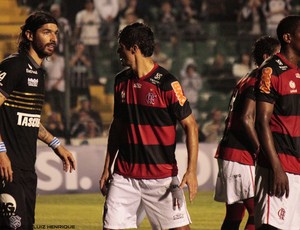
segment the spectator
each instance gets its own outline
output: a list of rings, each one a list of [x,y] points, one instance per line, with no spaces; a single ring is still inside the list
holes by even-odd
[[[87,55],[91,61],[92,79],[92,83],[98,83],[98,78],[99,76],[97,68],[96,61],[98,58],[100,39],[100,33],[99,35],[101,19],[97,11],[95,10],[93,0],[85,0],[85,6],[83,10],[79,11],[76,15],[76,19],[75,38],[79,38],[81,42],[85,45],[86,49]]]
[[[103,0],[95,0],[94,5],[95,3],[95,8],[99,14],[101,18],[101,25],[100,34],[101,40],[105,42],[109,42],[109,44],[111,47],[114,43],[118,27],[117,28],[118,24],[117,17],[119,13],[119,1],[117,0],[109,0],[111,1]]]
[[[223,0],[203,0],[202,7],[202,11],[205,12],[206,12],[206,20],[210,22],[220,22],[224,20],[226,12],[226,8],[225,1]]]
[[[47,57],[43,63],[43,65],[46,71],[46,88],[45,86],[46,94],[46,100],[50,105],[52,110],[56,112],[63,112],[65,108],[64,104],[65,98],[65,75],[64,77],[65,71],[65,61],[64,57],[59,54],[55,51],[52,56],[48,57]]]
[[[63,123],[61,118],[61,114],[57,112],[54,111],[53,110],[47,118],[46,124],[45,126],[47,129],[49,131],[54,135],[57,137],[63,137],[65,136],[65,132]]]
[[[193,0],[180,0],[178,11],[178,26],[179,28],[182,32],[182,37],[187,40],[194,41],[200,38],[203,34],[203,30],[199,20],[199,16],[197,12],[198,12],[195,6],[195,4]]]
[[[161,51],[161,47],[159,42],[158,41],[155,45],[154,51],[152,57],[153,60],[161,66],[169,71],[171,70],[172,66],[173,59],[168,56],[168,55]]]
[[[167,0],[166,0],[164,1],[163,1],[158,9],[158,15],[157,22],[158,22],[156,27],[157,31],[157,37],[161,40],[170,41],[174,41],[172,40],[177,39],[178,34],[178,30],[177,26],[176,19],[175,11],[171,2]]]
[[[141,22],[145,21],[143,19],[138,17],[137,12],[137,0],[129,0],[129,2],[126,8],[121,12],[119,24],[119,31],[120,31],[128,25],[137,22]]]
[[[58,46],[58,50],[59,54],[64,54],[64,46],[69,42],[70,42],[72,32],[71,27],[68,20],[64,17],[62,17],[61,12],[61,8],[60,4],[55,3],[51,5],[50,10],[51,14],[55,17],[58,23],[59,28],[58,41],[59,41]]]
[[[251,57],[249,53],[245,52],[246,53],[242,53],[237,61],[233,64],[232,69],[233,76],[237,79],[237,81],[241,79],[243,77],[249,72],[250,72],[252,68],[251,63]]]
[[[234,85],[235,85],[236,81],[232,74],[232,64],[228,61],[227,61],[225,57],[222,53],[218,53],[212,58],[208,59],[208,60],[204,65],[202,75],[204,79],[205,77],[208,84],[209,84],[211,88],[215,90],[228,92],[228,90],[231,90]]]
[[[197,106],[198,106],[199,92],[201,90],[203,82],[202,83],[202,78],[198,72],[197,73],[196,64],[194,63],[189,63],[181,72],[181,84],[185,94],[189,102],[195,116],[196,120],[199,119],[199,112]]]
[[[70,64],[70,75],[71,97],[71,108],[76,108],[79,96],[84,96],[90,98],[89,83],[89,72],[91,65],[91,63],[89,59],[85,53],[85,46],[82,42],[78,42],[75,47],[75,51],[72,55],[70,59],[69,66]]]
[[[265,16],[262,10],[262,5],[261,0],[247,0],[242,7],[239,13],[238,12],[237,20],[239,28],[239,34],[243,34],[250,35],[258,36],[264,33],[265,29]]]
[[[100,137],[102,132],[101,133],[101,129],[97,124],[94,119],[90,116],[88,112],[83,110],[80,110],[78,113],[78,118],[76,122],[71,126],[71,136],[75,138],[78,138],[83,139],[85,140],[81,143],[84,144],[88,143],[86,139],[91,138]]]
[[[290,0],[265,0],[263,3],[262,7],[266,20],[266,33],[271,36],[276,36],[276,29],[278,24],[284,17],[288,15],[291,9]]]
[[[80,101],[79,113],[78,112],[73,113],[71,120],[71,122],[74,124],[78,119],[79,121],[79,114],[82,110],[83,111],[87,113],[91,119],[93,119],[98,127],[99,127],[101,134],[103,130],[103,124],[102,119],[99,112],[92,109],[91,106],[91,101],[86,97],[82,97]]]
[[[211,112],[211,117],[203,124],[202,129],[202,133],[204,134],[205,138],[205,142],[210,143],[215,143],[220,141],[223,134],[224,128],[224,124],[222,112],[221,110],[214,108]]]

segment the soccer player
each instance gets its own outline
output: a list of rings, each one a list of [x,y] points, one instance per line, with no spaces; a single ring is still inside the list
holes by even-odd
[[[71,172],[75,167],[75,162],[71,153],[61,145],[59,140],[48,132],[40,122],[40,118],[44,99],[44,82],[45,72],[41,67],[43,59],[52,54],[57,44],[57,39],[58,29],[56,20],[49,14],[42,12],[36,12],[29,16],[21,28],[18,53],[11,55],[0,63],[0,69],[0,172],[1,176],[0,193],[0,229],[20,229],[29,230],[33,229],[35,204],[36,198],[37,177],[35,172],[36,150],[37,138],[49,145],[60,158],[63,162],[63,170]]]
[[[258,229],[285,229],[294,230],[299,229],[300,225],[300,143],[300,93],[297,88],[300,88],[300,70],[298,66],[300,59],[300,16],[286,16],[279,23],[277,29],[277,36],[281,46],[280,53],[276,54],[263,65],[258,73],[259,83],[257,89],[257,132],[261,148],[257,161],[256,180],[256,185],[255,226]]]
[[[259,143],[255,129],[255,120],[256,104],[254,87],[257,80],[256,76],[258,68],[265,60],[275,53],[279,52],[280,45],[278,40],[268,36],[264,36],[255,41],[252,48],[252,56],[257,67],[238,82],[233,91],[229,105],[229,110],[226,122],[226,127],[221,141],[219,145],[215,156],[218,160],[219,168],[219,172],[217,180],[214,200],[221,202],[226,202],[226,215],[222,225],[221,229],[234,230],[238,230],[246,209],[249,215],[245,229],[251,230],[254,229],[254,185],[255,171],[254,167],[256,154],[259,148]]]
[[[141,23],[135,23],[125,27],[119,34],[119,45],[118,52],[123,66],[129,67],[116,75],[114,89],[114,117],[110,128],[105,165],[100,181],[100,188],[103,194],[107,192],[103,221],[104,229],[116,229],[137,228],[141,219],[139,215],[139,210],[144,210],[148,217],[153,229],[176,229],[187,230],[191,221],[187,209],[183,191],[184,184],[188,185],[190,202],[195,198],[198,186],[196,172],[198,152],[198,134],[197,125],[187,99],[184,95],[178,80],[171,74],[152,60],[151,56],[154,49],[154,35],[150,27]],[[181,181],[178,177],[178,169],[175,157],[175,148],[176,124],[178,120],[181,124],[187,136],[186,140],[188,156],[187,169]],[[115,158],[113,174],[109,171]]]

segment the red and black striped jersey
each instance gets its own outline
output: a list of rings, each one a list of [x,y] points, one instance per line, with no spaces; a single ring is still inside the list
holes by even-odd
[[[259,81],[257,89],[257,101],[262,101],[274,104],[274,108],[270,123],[270,127],[274,141],[275,148],[284,170],[289,173],[300,174],[300,73],[299,68],[291,63],[280,54],[277,54],[263,65],[258,73]],[[265,167],[269,167],[267,158],[262,149],[258,159],[258,164]]]
[[[0,132],[7,149],[7,153],[12,163],[12,167],[29,170],[34,170],[34,166],[36,158],[36,147],[41,114],[44,98],[44,84],[45,71],[31,58],[24,54],[14,54],[2,61],[0,65],[0,92],[7,98],[0,108]]]
[[[254,160],[251,153],[255,152],[254,148],[251,144],[248,137],[243,129],[241,121],[241,117],[246,98],[248,98],[255,101],[255,96],[254,89],[255,83],[257,79],[256,77],[257,69],[255,69],[240,80],[235,87],[231,96],[228,110],[228,114],[226,120],[226,124],[224,132],[222,139],[219,144],[217,150],[215,157],[226,160],[248,165],[254,165]]]
[[[191,109],[187,100],[184,95],[178,80],[165,69],[155,64],[154,68],[145,76],[138,78],[131,69],[126,69],[117,75],[115,81],[115,88],[114,119],[118,119],[122,123],[123,127],[121,135],[121,142],[115,165],[115,172],[128,177],[136,178],[153,179],[163,178],[177,175],[178,171],[177,164],[175,157],[176,138],[176,122],[188,117],[191,113]]]

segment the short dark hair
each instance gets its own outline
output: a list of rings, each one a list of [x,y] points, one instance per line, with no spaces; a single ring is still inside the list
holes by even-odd
[[[277,27],[277,36],[279,41],[281,45],[281,47],[285,47],[286,45],[285,41],[283,39],[283,35],[287,33],[294,35],[297,28],[298,27],[300,26],[300,16],[298,15],[291,15],[282,19],[279,23]]]
[[[119,36],[119,42],[125,45],[126,48],[129,49],[135,45],[137,45],[141,51],[141,52],[145,57],[149,57],[152,56],[154,49],[155,45],[154,36],[153,32],[150,27],[142,23],[136,22],[138,23],[134,23],[127,26],[122,30],[120,32],[118,38]]]
[[[270,56],[275,52],[278,46],[280,46],[280,45],[279,41],[275,38],[270,36],[263,36],[256,40],[252,47],[252,56],[256,64],[256,65],[260,66],[264,61],[264,59],[263,55],[266,54]]]
[[[45,24],[50,23],[52,23],[58,25],[58,23],[56,19],[49,13],[42,11],[37,11],[33,13],[25,20],[24,26],[23,24],[21,27],[21,31],[19,35],[19,45],[18,50],[21,54],[21,52],[26,52],[28,51],[30,46],[30,42],[27,38],[25,34],[25,32],[29,30],[30,31],[33,33],[34,33]]]

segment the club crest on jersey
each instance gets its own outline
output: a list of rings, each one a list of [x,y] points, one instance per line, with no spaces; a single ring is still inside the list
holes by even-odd
[[[26,73],[33,74],[37,75],[38,74],[37,70],[33,70],[32,66],[29,64],[28,63],[28,68],[26,68]]]
[[[38,85],[38,79],[30,78],[28,78],[28,86],[37,87]]]
[[[262,74],[259,86],[260,91],[264,93],[268,94],[270,93],[271,83],[272,68],[268,67],[264,68],[263,67]]]
[[[155,104],[155,100],[157,97],[157,95],[152,92],[149,92],[146,96],[146,100],[147,104],[154,105]]]
[[[186,100],[187,100],[183,93],[180,83],[177,81],[173,82],[172,81],[171,85],[179,102],[180,105],[183,106]]]

